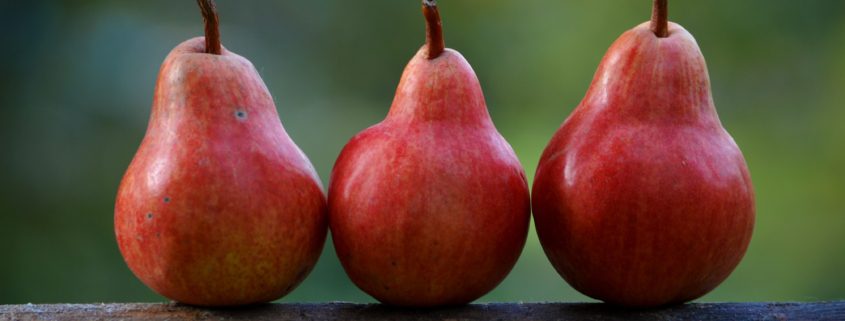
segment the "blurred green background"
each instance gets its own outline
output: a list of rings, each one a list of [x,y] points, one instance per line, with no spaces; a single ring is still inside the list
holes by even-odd
[[[162,301],[129,273],[117,249],[112,229],[113,204],[117,186],[145,132],[158,68],[169,51],[181,41],[202,34],[201,18],[194,1],[151,0],[147,1],[0,1],[0,270],[0,303]],[[722,121],[745,152],[757,190],[758,222],[752,243],[744,261],[723,285],[706,297],[704,301],[823,300],[845,298],[845,165],[845,0],[670,1],[670,17],[690,30],[697,38],[709,64],[715,98]],[[224,46],[253,61],[273,94],[287,131],[310,157],[325,183],[337,154],[351,136],[385,117],[404,66],[423,42],[424,29],[418,0],[344,1],[246,1],[218,0]],[[581,99],[603,54],[617,36],[650,17],[650,1],[522,0],[440,0],[447,45],[462,52],[474,67],[484,88],[493,120],[521,158],[531,182],[540,153],[555,130]],[[552,270],[533,231],[518,264],[508,278],[481,301],[584,301]],[[347,279],[329,243],[311,277],[282,301],[372,301]]]

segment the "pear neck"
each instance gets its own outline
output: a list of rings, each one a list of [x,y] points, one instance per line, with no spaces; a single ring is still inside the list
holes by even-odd
[[[427,51],[424,46],[407,66],[397,89],[395,98],[387,118],[396,121],[421,122],[435,121],[440,122],[452,122],[464,124],[486,124],[491,122],[479,82],[473,70],[463,57],[455,51],[447,50],[437,59],[431,60],[426,58]]]
[[[594,110],[605,110],[606,115],[613,115],[615,119],[652,121],[663,120],[675,122],[706,121],[717,120],[711,94],[709,77],[705,61],[693,37],[680,26],[671,24],[672,33],[666,38],[656,38],[646,23],[623,34],[611,47],[603,60],[584,103]]]

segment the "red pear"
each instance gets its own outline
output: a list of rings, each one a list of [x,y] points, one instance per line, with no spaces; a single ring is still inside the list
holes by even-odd
[[[490,118],[478,79],[467,61],[456,51],[444,48],[439,16],[435,2],[425,0],[422,8],[428,22],[427,42],[406,67],[389,113],[384,121],[358,134],[345,146],[334,167],[329,190],[330,227],[338,256],[348,275],[357,286],[380,301],[392,305],[422,307],[466,304],[487,293],[503,280],[518,259],[525,242],[530,215],[530,199],[523,170],[511,147],[497,131]]]
[[[168,56],[161,67],[146,135],[120,185],[115,208],[115,230],[119,247],[128,266],[141,281],[161,295],[183,303],[205,306],[235,306],[273,301],[291,291],[312,269],[322,249],[327,231],[327,211],[324,195],[316,173],[307,158],[288,136],[281,124],[273,100],[258,73],[250,62],[220,46],[215,9],[211,0],[199,0],[206,20],[206,38],[194,38],[179,45]]]
[[[613,44],[602,61],[586,97],[556,133],[542,155],[533,188],[533,205],[536,229],[546,254],[559,273],[578,291],[605,302],[632,307],[651,307],[689,301],[706,294],[727,278],[742,258],[750,241],[755,218],[754,194],[748,169],[740,149],[722,126],[713,104],[707,67],[696,41],[684,28],[666,20],[666,0],[655,0],[654,20],[626,32]]]

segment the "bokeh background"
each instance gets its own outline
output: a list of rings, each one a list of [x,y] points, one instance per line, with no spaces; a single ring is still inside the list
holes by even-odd
[[[145,133],[158,67],[168,52],[179,43],[202,33],[201,18],[194,1],[153,0],[143,1],[4,1],[0,1],[0,230],[0,303],[163,301],[132,276],[118,252],[112,229],[113,205],[117,185]],[[722,121],[744,151],[750,166],[758,197],[758,224],[747,256],[730,278],[703,301],[824,300],[845,298],[845,103],[845,1],[835,0],[670,1],[670,19],[681,23],[696,36],[709,64],[715,99]],[[418,0],[338,1],[246,1],[218,0],[224,45],[253,61],[273,94],[286,129],[313,162],[325,183],[339,150],[352,135],[384,118],[404,66],[423,42],[424,28]],[[581,99],[606,48],[624,31],[648,19],[651,1],[519,0],[440,0],[448,46],[460,50],[473,65],[483,85],[493,119],[501,133],[510,141],[532,179],[540,153],[555,130]],[[481,301],[585,301],[553,271],[532,231],[519,263],[507,279]],[[282,301],[372,301],[347,279],[329,242],[311,277]]]

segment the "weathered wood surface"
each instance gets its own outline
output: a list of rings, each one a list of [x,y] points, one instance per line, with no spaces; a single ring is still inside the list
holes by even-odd
[[[729,320],[770,320],[774,321],[799,320],[845,321],[845,301],[831,302],[801,303],[738,303],[694,304],[651,310],[627,310],[610,307],[602,304],[516,303],[479,304],[453,308],[432,310],[413,310],[393,308],[372,304],[329,303],[321,304],[270,304],[234,309],[204,309],[175,304],[98,304],[0,305],[0,320],[207,320],[247,320],[264,321],[289,320],[293,321],[312,320],[376,320],[411,320],[418,321],[441,320],[520,320],[570,320],[574,321],[645,320],[695,320],[706,321]]]

